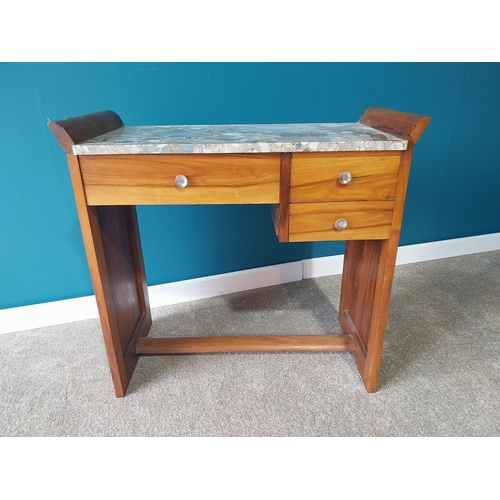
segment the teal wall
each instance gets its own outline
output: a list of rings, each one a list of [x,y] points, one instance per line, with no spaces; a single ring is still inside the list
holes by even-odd
[[[500,232],[500,163],[497,144],[500,138],[500,64],[496,63],[240,63],[73,63],[2,63],[0,73],[0,309],[93,294],[64,153],[48,129],[46,122],[109,108],[117,112],[127,125],[304,122],[355,122],[369,105],[393,108],[432,116],[432,121],[415,149],[401,239],[403,245]],[[268,206],[148,207],[137,208],[149,285],[157,284],[309,258],[343,253],[343,243],[309,243],[281,244],[276,241]]]

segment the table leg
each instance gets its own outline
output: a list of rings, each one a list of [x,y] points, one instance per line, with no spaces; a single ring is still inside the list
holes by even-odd
[[[344,332],[352,335],[356,344],[356,348],[353,354],[362,378],[368,392],[375,392],[377,387],[377,381],[388,314],[395,262],[395,255],[389,255],[389,240],[372,240],[368,241],[346,241],[339,313],[339,320]]]
[[[353,354],[368,393],[376,391],[384,338],[388,315],[404,207],[412,154],[412,149],[402,152],[398,178],[398,182],[390,237],[386,240],[354,241],[347,241],[345,247],[344,264],[339,312],[340,323],[344,332],[353,335],[356,346]]]
[[[87,206],[77,157],[69,155],[68,159],[82,232],[93,285],[98,307],[105,344],[116,395],[120,398],[124,396],[139,357],[136,353],[136,344],[139,337],[147,336],[152,322],[139,232],[135,206]]]

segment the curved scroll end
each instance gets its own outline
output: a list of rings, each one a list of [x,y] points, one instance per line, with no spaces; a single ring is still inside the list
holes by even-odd
[[[101,135],[124,126],[120,117],[114,111],[106,110],[90,114],[75,117],[57,121],[49,122],[48,126],[58,141],[61,146],[67,154],[73,154],[72,146]]]
[[[359,123],[396,136],[401,138],[408,139],[411,148],[416,144],[425,129],[430,121],[432,117],[398,111],[377,107],[369,107],[363,114],[359,120]]]

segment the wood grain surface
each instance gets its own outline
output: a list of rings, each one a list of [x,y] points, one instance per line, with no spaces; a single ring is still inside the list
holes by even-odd
[[[395,196],[400,154],[399,152],[380,153],[376,152],[358,152],[354,153],[310,153],[294,154],[292,158],[290,202],[342,201],[393,200]],[[345,171],[351,172],[352,178],[350,184],[344,185],[339,182],[339,175]]]
[[[142,355],[177,354],[212,353],[221,352],[305,352],[310,351],[321,352],[326,351],[330,352],[349,351],[354,350],[354,343],[351,335],[301,335],[279,336],[252,336],[194,337],[141,338],[137,342],[136,353]]]
[[[298,203],[290,205],[290,231],[289,238],[290,242],[307,241],[354,240],[385,239],[389,237],[391,225],[394,202],[388,201],[370,201],[368,202],[343,202],[321,203]],[[345,219],[348,225],[346,229],[341,230],[335,229],[335,222],[339,219]]]
[[[63,149],[68,154],[73,154],[72,146],[114,130],[123,127],[123,123],[121,119],[115,112],[109,110],[105,110],[89,114],[56,121],[49,122],[48,126],[56,138]]]
[[[196,154],[72,156],[72,145],[123,126],[121,119],[111,110],[49,123],[49,127],[67,154],[74,193],[116,395],[124,397],[139,355],[218,352],[352,351],[368,393],[376,390],[409,174],[413,147],[430,121],[430,117],[375,107],[366,110],[358,122],[408,140],[408,150],[395,152],[390,151],[315,153]],[[339,317],[344,335],[193,337],[146,338],[152,321],[135,206],[141,204],[241,204],[263,203],[272,205],[276,231],[280,241],[301,241],[346,240]],[[351,172],[352,180],[347,186],[338,183],[338,176],[343,170]],[[189,182],[185,188],[176,187],[176,175],[184,175]],[[334,227],[337,219],[347,220],[347,228],[339,230]]]
[[[279,202],[280,174],[280,154],[236,154],[218,155],[188,154],[184,155],[113,155],[79,156],[88,205],[191,204],[270,204]],[[181,189],[174,184],[176,175],[184,175],[188,181],[187,187]]]

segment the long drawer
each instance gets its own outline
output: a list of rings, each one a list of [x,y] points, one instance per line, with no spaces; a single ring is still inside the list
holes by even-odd
[[[278,203],[279,199],[280,154],[233,154],[229,155],[207,154],[174,154],[172,155],[99,155],[79,156],[80,166],[88,205],[186,204],[241,204]]]
[[[396,192],[400,153],[396,152],[385,151],[383,152],[368,152],[302,153],[293,155],[290,182],[290,199],[291,203],[304,202],[384,200],[394,200]],[[340,183],[339,176],[344,172],[351,176],[351,180],[344,184]]]
[[[389,238],[393,213],[394,201],[369,201],[367,202],[341,202],[319,203],[298,203],[290,205],[289,242],[312,241],[385,239]]]

